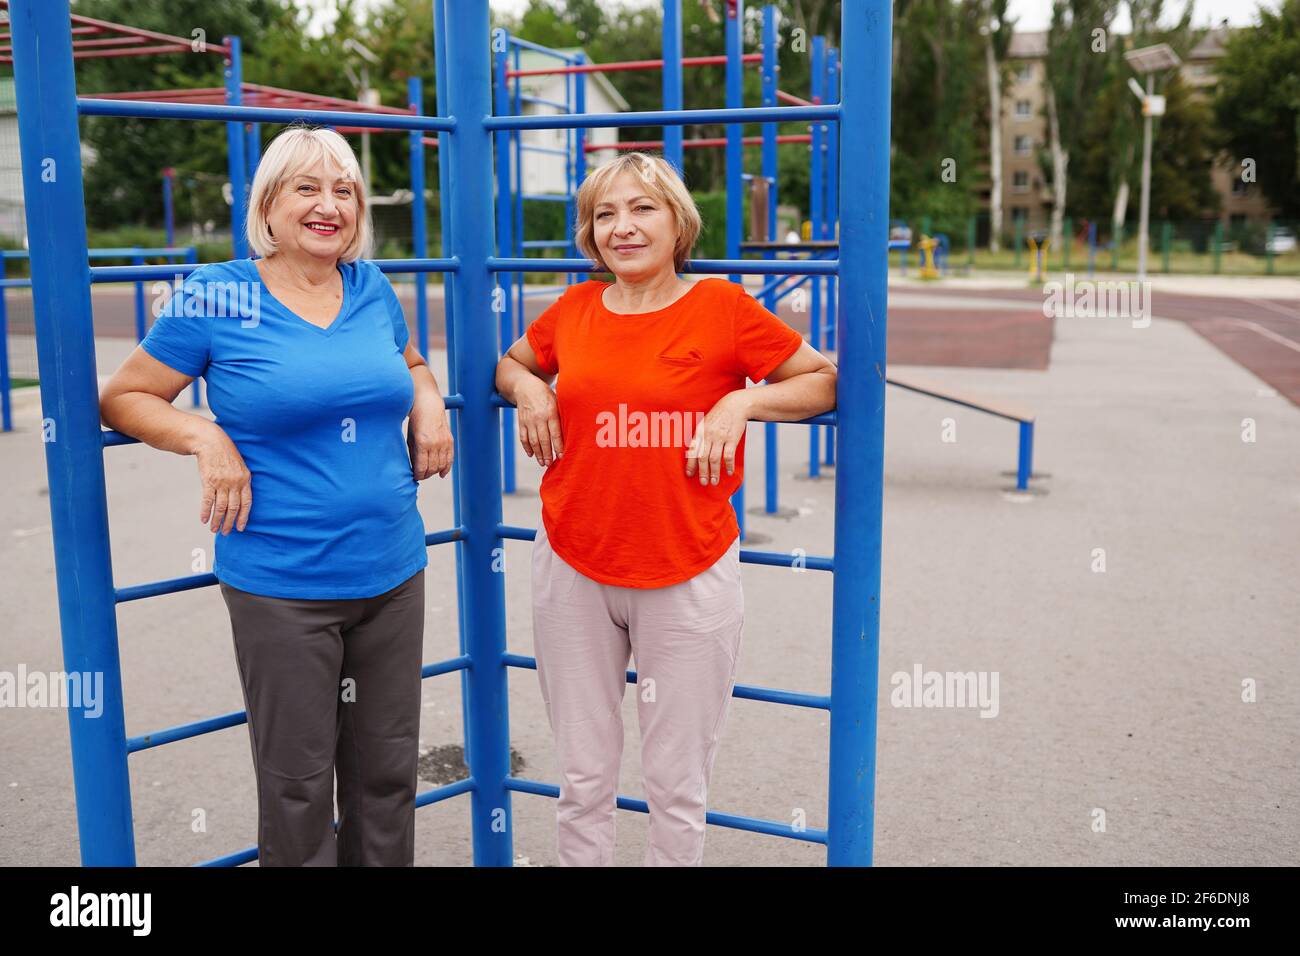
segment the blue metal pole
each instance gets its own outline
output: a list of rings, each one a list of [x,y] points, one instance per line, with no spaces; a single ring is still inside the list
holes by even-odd
[[[202,379],[197,377],[192,380],[191,387],[191,401],[192,407],[197,408],[201,407],[202,403],[201,391]],[[198,263],[198,251],[196,247],[188,246],[184,258],[184,262],[188,264],[194,264]]]
[[[823,231],[825,239],[837,239],[839,182],[839,123],[828,123],[827,128],[825,178],[825,218]],[[826,281],[826,321],[822,348],[835,349],[837,340],[837,304],[838,276],[831,276]],[[827,96],[829,102],[839,103],[839,49],[830,49],[827,58]],[[834,425],[825,428],[824,464],[835,465],[835,444]]]
[[[523,255],[525,233],[523,188],[522,181],[523,154],[522,131],[515,131],[513,139],[513,171],[515,186],[512,194],[514,225],[512,236],[514,243],[514,255]],[[518,335],[523,335],[523,326],[526,320],[525,303],[525,273],[519,272],[514,275],[514,286],[517,304],[515,314],[519,329]],[[520,77],[515,76],[510,114],[518,116],[522,109],[522,93]],[[516,72],[520,69],[521,47],[513,45],[513,67]]]
[[[838,472],[835,487],[834,585],[827,865],[869,865],[872,861],[878,685],[885,385],[883,371],[886,367],[887,246],[889,215],[891,48],[891,0],[842,0],[841,27],[843,64],[841,150],[857,164],[857,185],[841,197],[840,339],[837,424]]]
[[[741,228],[744,222],[743,143],[744,126],[730,123],[726,129],[726,180],[727,202],[726,241],[727,259],[740,259]],[[743,106],[743,40],[744,4],[742,0],[728,5],[725,33],[726,66],[725,73],[727,108],[739,108]],[[739,529],[740,541],[745,541],[745,491],[743,481],[731,498]],[[742,275],[732,273],[729,277],[731,282],[743,283]],[[737,465],[743,467],[743,462],[738,460]]]
[[[816,120],[812,126],[810,184],[810,238],[815,240],[824,238],[824,181],[823,177],[824,161],[825,124]],[[823,102],[825,71],[825,37],[817,36],[812,39],[811,95],[813,103],[819,105]],[[815,275],[811,282],[810,325],[810,341],[815,348],[821,348],[822,338],[822,278]],[[815,478],[820,476],[820,427],[812,424],[809,428],[809,477]]]
[[[233,257],[238,259],[247,258],[249,254],[245,227],[247,210],[246,185],[246,144],[243,132],[243,124],[239,122],[227,122],[228,173],[232,192],[231,225]],[[225,36],[224,41],[230,52],[225,64],[224,75],[226,94],[226,105],[242,106],[242,67],[240,38],[236,36]]]
[[[499,247],[505,255],[513,255],[516,250],[513,228],[513,205],[511,201],[511,141],[517,135],[506,131],[495,132],[495,174],[497,202],[495,208]],[[507,73],[509,50],[509,33],[503,28],[497,28],[493,35],[494,115],[509,115],[510,95]],[[498,283],[494,291],[493,305],[501,307],[498,319],[501,353],[506,352],[515,339],[513,314],[515,302],[510,293],[513,287],[513,274],[507,273],[498,276]],[[503,408],[501,415],[500,427],[503,453],[503,489],[506,494],[516,493],[516,458],[514,439],[514,408]]]
[[[456,210],[452,201],[449,150],[450,133],[439,131],[438,169],[440,205],[440,226],[444,256],[451,236],[451,221]],[[435,35],[435,75],[437,116],[449,116],[446,37],[443,0],[433,2]],[[455,357],[458,353],[452,316],[455,312],[455,289],[448,277],[444,274],[444,330],[448,359],[448,393],[458,395],[460,378]],[[459,653],[465,656],[467,649],[466,595],[465,576],[466,552],[464,542],[458,540],[454,546],[456,550],[457,604]],[[458,477],[461,464],[459,459],[464,447],[461,441],[461,414],[458,410],[450,415],[456,460],[453,466],[456,474],[453,478],[453,520],[457,527],[463,526],[460,482]],[[464,731],[464,753],[466,765],[472,766],[470,691],[468,670],[460,672],[461,686],[462,724]]]
[[[587,130],[577,127],[574,131],[574,147],[570,162],[571,179],[566,192],[568,198],[566,207],[567,213],[565,228],[565,235],[569,240],[569,254],[575,258],[579,256],[575,240],[576,208],[576,192],[585,178],[587,165],[585,148],[587,136]],[[573,74],[575,99],[572,111],[584,115],[587,111],[586,98],[586,74]],[[577,64],[586,63],[585,54],[579,54],[575,59]],[[581,280],[577,275],[571,275],[569,279],[570,284]]]
[[[1019,422],[1019,438],[1017,480],[1017,489],[1022,491],[1027,490],[1029,480],[1032,475],[1033,437],[1034,426],[1033,422]]]
[[[449,114],[458,118],[457,132],[449,138],[450,188],[448,199],[454,206],[448,252],[460,258],[460,269],[449,275],[456,294],[452,323],[457,331],[458,390],[464,396],[462,445],[457,479],[462,483],[462,523],[465,527],[465,613],[469,653],[474,663],[469,672],[470,710],[470,770],[476,784],[471,797],[475,865],[509,866],[512,862],[511,799],[504,782],[509,773],[508,694],[505,655],[504,575],[498,571],[504,543],[497,529],[502,519],[501,455],[496,408],[491,404],[498,353],[493,338],[477,319],[491,299],[495,279],[486,264],[495,251],[492,181],[492,138],[483,120],[491,111],[491,63],[484,42],[491,35],[487,0],[444,2]]]
[[[11,385],[10,364],[7,343],[7,312],[6,301],[7,289],[0,284],[0,428],[6,432],[12,431]],[[6,258],[0,254],[0,283],[5,279],[6,265]]]
[[[1096,241],[1097,233],[1097,227],[1096,222],[1090,222],[1088,229],[1088,273],[1089,277],[1095,276],[1095,263],[1097,247]]]
[[[410,131],[409,136],[409,168],[412,196],[412,244],[414,258],[428,258],[427,217],[425,199],[425,150],[422,131]],[[417,345],[421,354],[427,358],[429,353],[428,328],[427,274],[417,272],[414,278],[417,325]],[[420,77],[409,77],[408,82],[408,107],[423,116],[423,102],[422,81]]]
[[[162,194],[164,210],[165,244],[169,247],[174,246],[174,216],[173,193],[173,182],[174,170],[170,166],[162,171]]]
[[[42,404],[43,426],[65,670],[102,678],[101,713],[92,719],[84,707],[68,707],[81,858],[84,866],[129,866],[135,863],[131,801],[103,459],[88,266],[88,257],[69,4],[64,0],[13,0],[9,9]]]
[[[245,127],[245,147],[246,179],[250,186],[255,177],[260,160],[261,146],[261,123],[247,123]]]
[[[776,8],[769,4],[763,8],[762,33],[762,107],[777,106]],[[764,124],[762,128],[761,167],[762,173],[768,180],[768,205],[767,214],[769,238],[776,239],[777,179],[777,124]],[[765,513],[774,515],[779,509],[778,429],[776,422],[765,422]],[[763,296],[763,306],[771,312],[776,312],[777,304],[775,287],[769,283]],[[773,258],[775,254],[768,252],[764,258]]]
[[[682,26],[681,0],[663,0],[662,45],[662,102],[664,111],[679,110],[683,107]],[[684,177],[684,166],[683,127],[675,125],[663,126],[664,158]]]
[[[135,323],[137,342],[141,342],[145,336],[146,328],[145,320],[144,291],[143,282],[137,280],[134,284]],[[133,265],[144,265],[144,256],[137,254],[132,257]]]

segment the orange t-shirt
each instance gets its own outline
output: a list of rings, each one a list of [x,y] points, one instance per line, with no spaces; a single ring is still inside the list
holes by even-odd
[[[737,446],[735,475],[727,475],[724,462],[718,484],[701,485],[698,476],[686,476],[687,450],[702,419],[725,394],[746,387],[746,377],[758,383],[799,349],[803,336],[759,304],[741,285],[719,278],[705,278],[669,307],[641,314],[617,314],[606,309],[601,295],[611,284],[590,279],[571,286],[530,325],[526,334],[542,368],[557,375],[556,388],[564,455],[548,467],[541,483],[542,517],[552,549],[583,575],[605,584],[642,588],[669,586],[691,578],[717,562],[740,533],[730,499],[743,480],[744,437]]]

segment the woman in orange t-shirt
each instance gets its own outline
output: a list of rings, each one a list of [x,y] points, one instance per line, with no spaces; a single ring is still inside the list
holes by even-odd
[[[532,565],[533,633],[539,680],[555,740],[561,778],[556,847],[562,865],[612,865],[617,787],[624,736],[621,710],[629,656],[635,655],[644,783],[651,817],[645,865],[701,865],[707,785],[734,684],[743,619],[738,527],[730,498],[742,482],[745,429],[748,420],[795,421],[828,411],[836,404],[836,367],[737,284],[713,277],[692,282],[678,278],[702,227],[696,204],[673,168],[660,157],[633,151],[590,173],[577,194],[576,244],[614,283],[589,280],[571,286],[532,323],[497,365],[496,389],[517,407],[521,445],[546,470],[541,485],[542,508]]]

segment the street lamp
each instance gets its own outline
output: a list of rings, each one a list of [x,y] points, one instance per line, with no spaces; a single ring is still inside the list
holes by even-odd
[[[1134,78],[1129,78],[1129,87],[1143,104],[1144,134],[1138,245],[1138,281],[1145,280],[1147,272],[1152,135],[1152,117],[1163,115],[1165,111],[1165,97],[1154,95],[1154,76],[1156,72],[1177,67],[1181,64],[1181,60],[1168,44],[1163,43],[1126,52],[1125,59],[1136,73],[1146,76],[1146,86],[1145,91]]]
[[[380,58],[375,53],[353,38],[349,37],[342,44],[343,49],[357,54],[363,61],[359,79],[348,63],[343,63],[344,69],[354,86],[358,88],[358,100],[369,106],[379,105],[379,92],[370,88],[368,69],[365,63],[377,64]],[[371,191],[371,169],[370,134],[362,131],[362,165],[364,183],[367,197]]]

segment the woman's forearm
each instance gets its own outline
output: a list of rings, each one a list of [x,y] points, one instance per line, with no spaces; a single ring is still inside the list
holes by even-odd
[[[508,401],[514,405],[518,405],[518,389],[521,384],[531,380],[542,381],[526,366],[508,354],[503,357],[497,368],[495,384],[498,392]]]
[[[124,392],[101,401],[101,419],[107,427],[135,438],[152,447],[182,455],[193,455],[221,429],[216,423],[203,417],[182,411],[160,396],[145,392]]]
[[[761,421],[798,421],[821,414],[836,406],[836,375],[833,370],[805,372],[777,382],[758,385],[733,392],[744,400],[748,419]]]
[[[445,406],[440,390],[430,368],[426,363],[421,362],[409,367],[414,387],[414,393],[413,406],[426,401],[434,401],[437,406]]]

